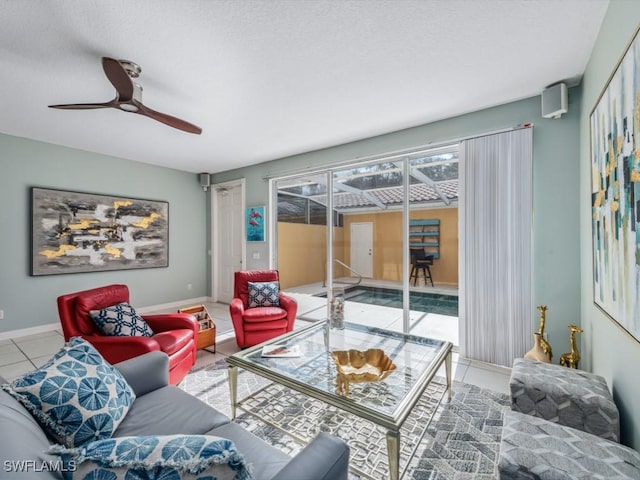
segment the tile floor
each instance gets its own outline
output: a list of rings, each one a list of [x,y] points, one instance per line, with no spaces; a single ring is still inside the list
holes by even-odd
[[[64,339],[61,331],[53,331],[34,335],[0,341],[0,376],[9,380],[42,365],[63,345]],[[454,352],[452,368],[455,380],[475,385],[504,393],[509,393],[508,385],[510,373],[509,368],[466,359]],[[205,302],[206,308],[215,321],[217,329],[217,350],[215,354],[207,350],[199,350],[195,369],[217,361],[238,351],[234,338],[228,304]],[[347,302],[345,314],[351,322],[371,324],[378,327],[402,331],[401,309]],[[412,334],[448,340],[457,345],[457,318],[411,311]],[[327,290],[319,283],[298,287],[287,292],[298,301],[298,317],[296,327],[308,326],[308,321],[315,321],[326,318],[326,298],[317,297],[312,294]],[[412,287],[412,289],[444,293],[451,293],[457,289],[441,287]],[[170,310],[140,309],[142,314],[176,312],[176,307]],[[382,287],[388,286],[397,288],[397,284],[376,281],[370,285]],[[351,279],[343,279],[346,284]],[[178,308],[193,306],[189,304]]]
[[[0,341],[0,376],[10,380],[42,365],[64,344],[64,339],[60,330]],[[503,367],[465,359],[454,353],[452,367],[454,380],[472,384],[485,388],[504,393],[509,393],[508,385],[510,369]],[[206,304],[210,313],[218,322],[218,329],[220,333],[217,340],[217,350],[215,354],[207,350],[199,350],[195,369],[224,358],[238,351],[232,333],[221,332],[220,327],[225,320],[230,323],[230,319],[222,317],[228,314],[228,306],[220,304]],[[306,321],[300,320],[295,324],[300,327],[307,325]]]

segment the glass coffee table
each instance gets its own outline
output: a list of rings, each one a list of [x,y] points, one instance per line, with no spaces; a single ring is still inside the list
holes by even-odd
[[[243,399],[237,398],[238,368],[246,370],[312,398],[369,421],[386,430],[386,442],[389,473],[391,480],[400,479],[400,430],[441,366],[445,365],[445,384],[437,403],[446,395],[451,400],[451,357],[452,343],[349,323],[345,323],[345,328],[340,330],[329,328],[326,322],[320,322],[273,339],[268,345],[282,345],[300,355],[293,357],[263,357],[263,344],[239,352],[227,358],[229,366],[229,380],[233,419],[238,408],[253,414],[244,404],[253,394]],[[339,386],[337,367],[331,352],[354,350],[363,352],[369,349],[381,349],[395,365],[395,369],[384,379],[365,383],[353,383],[348,386],[349,393]],[[419,441],[424,435],[428,426],[427,422],[410,456],[414,455]],[[409,463],[410,457],[406,462],[404,472]]]

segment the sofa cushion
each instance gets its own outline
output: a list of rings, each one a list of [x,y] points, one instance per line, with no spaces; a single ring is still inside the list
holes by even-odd
[[[232,440],[237,448],[244,456],[246,463],[250,466],[254,467],[259,466],[259,468],[253,468],[252,474],[255,480],[272,480],[276,475],[292,459],[286,453],[266,443],[250,432],[235,423],[231,422],[216,428],[206,434],[218,436]]]
[[[168,480],[212,479],[223,480],[249,480],[251,477],[242,457],[238,452],[233,442],[227,439],[213,436],[204,436],[171,435],[167,436],[147,436],[125,437],[95,441],[83,447],[71,449],[55,446],[49,451],[60,455],[65,465],[73,466],[72,479],[94,479],[125,480],[149,478]]]
[[[620,426],[618,409],[603,377],[585,371],[537,361],[518,358],[514,360],[510,381],[512,410],[535,416],[571,427],[614,441],[620,440],[619,430]]]
[[[279,307],[279,281],[272,281],[270,282],[248,282],[248,304],[249,308],[262,307]]]
[[[229,418],[195,397],[174,386],[165,386],[137,398],[126,417],[115,432],[114,436],[156,435],[185,434],[204,434],[216,427],[229,422]]]
[[[509,410],[505,414],[503,425],[498,466],[499,479],[506,480],[533,479],[591,480],[640,479],[640,453],[620,444],[576,429],[533,416]]]
[[[142,336],[151,337],[154,333],[145,320],[137,314],[133,306],[126,302],[122,302],[99,310],[90,310],[90,316],[98,328],[103,334],[110,336]]]
[[[50,445],[50,441],[37,422],[21,403],[4,391],[0,390],[0,431],[2,435],[0,458],[3,462],[0,466],[1,478],[8,480],[39,480],[60,479],[59,473],[52,470],[45,470],[46,466],[54,466],[61,462],[59,458],[45,454]],[[29,461],[34,462],[31,470],[27,471],[30,466]],[[4,379],[0,378],[0,384],[6,383]],[[40,471],[36,472],[35,466],[40,467]]]
[[[58,441],[68,446],[79,446],[94,440],[110,437],[123,419],[134,401],[135,395],[118,370],[108,364],[92,345],[80,337],[74,337],[50,360],[41,367],[18,378],[2,388],[23,404],[49,434]]]
[[[287,313],[284,309],[277,307],[258,307],[245,310],[242,316],[246,323],[256,323],[269,322],[277,320],[286,319]]]

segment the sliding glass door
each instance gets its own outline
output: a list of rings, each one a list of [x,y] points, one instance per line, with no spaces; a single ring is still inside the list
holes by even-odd
[[[337,296],[344,303],[345,321],[448,340],[457,340],[457,301],[451,300],[448,311],[452,318],[444,319],[439,305],[451,299],[437,293],[443,290],[457,300],[457,145],[444,148],[401,155],[273,180],[273,214],[276,219],[276,265],[279,270],[283,289],[299,296],[299,318],[312,321],[325,320],[329,314],[327,300]],[[456,333],[442,337],[444,331]],[[451,321],[445,327],[443,321]]]
[[[412,333],[450,341],[456,346],[458,342],[458,210],[457,205],[458,183],[458,145],[452,145],[411,155],[407,158],[410,179],[409,194],[409,220],[408,229],[410,258],[409,289],[410,329]]]
[[[275,208],[277,246],[276,253],[276,262],[280,275],[281,287],[285,289],[295,287],[322,285],[326,282],[327,246],[327,173],[316,173],[275,181]]]
[[[342,215],[343,221],[342,237],[335,236],[333,240],[333,256],[334,260],[333,279],[334,292],[345,295],[345,316],[349,321],[399,331],[404,330],[402,281],[406,274],[403,251],[404,178],[402,161],[382,161],[357,165],[332,171],[332,193],[333,215]]]

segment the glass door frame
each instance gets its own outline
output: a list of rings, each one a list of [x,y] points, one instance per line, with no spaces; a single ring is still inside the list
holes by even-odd
[[[275,176],[269,179],[269,203],[271,240],[269,247],[271,261],[269,266],[274,269],[277,265],[278,254],[277,250],[278,242],[278,195],[277,182],[288,179],[293,179],[301,177],[326,175],[327,194],[326,207],[326,226],[331,228],[326,229],[327,253],[325,280],[328,299],[333,291],[334,236],[333,232],[334,220],[334,173],[350,168],[356,168],[383,163],[393,163],[401,167],[402,175],[403,200],[402,205],[402,288],[403,333],[409,334],[411,326],[410,313],[410,254],[409,225],[411,207],[410,202],[411,162],[415,155],[423,154],[434,154],[438,151],[447,150],[457,145],[458,142],[449,142],[445,144],[431,146],[427,148],[418,148],[395,154],[379,155],[358,161],[346,162],[313,170],[309,170]]]

